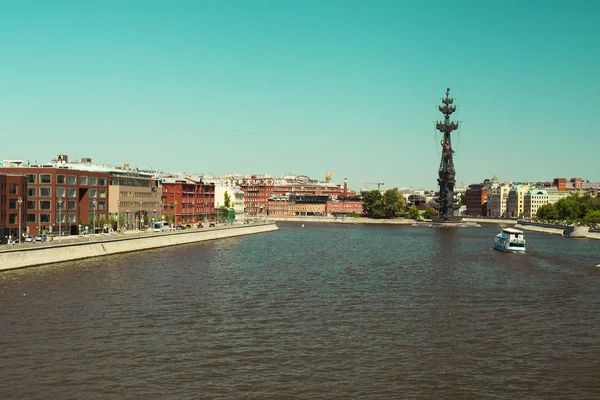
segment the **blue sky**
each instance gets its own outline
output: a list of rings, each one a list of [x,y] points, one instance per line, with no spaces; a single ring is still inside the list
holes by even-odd
[[[463,123],[453,140],[458,182],[475,183],[495,175],[506,181],[548,180],[559,177],[600,180],[599,92],[600,1],[549,2],[545,1],[336,1],[332,0],[226,1],[79,1],[0,0],[0,134],[3,140],[0,158],[46,161],[63,152],[72,158],[91,157],[95,163],[123,164],[126,159],[133,166],[194,173],[267,173],[276,176],[290,172],[321,179],[331,170],[335,182],[348,178],[351,187],[359,188],[365,182],[383,182],[385,187],[435,188],[440,156],[439,135],[434,130],[432,121],[443,118],[436,107],[448,86],[459,107],[454,117]]]

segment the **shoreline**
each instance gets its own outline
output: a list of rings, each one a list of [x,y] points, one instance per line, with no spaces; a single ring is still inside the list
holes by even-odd
[[[7,270],[23,268],[109,255],[146,250],[150,249],[196,243],[204,241],[276,231],[279,229],[276,224],[272,223],[258,223],[198,229],[187,231],[164,232],[157,234],[120,235],[116,237],[105,236],[86,238],[68,243],[59,243],[53,242],[49,245],[43,244],[17,248],[10,248],[0,251],[0,272]]]

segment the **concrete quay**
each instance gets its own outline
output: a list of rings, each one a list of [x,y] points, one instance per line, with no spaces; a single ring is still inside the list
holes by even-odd
[[[352,224],[365,224],[402,225],[410,225],[416,222],[415,220],[402,218],[388,219],[377,219],[362,217],[355,218],[353,217],[323,217],[313,216],[291,217],[276,217],[268,216],[269,220],[277,222],[289,222],[312,223],[329,223]]]
[[[36,244],[6,245],[5,249],[0,251],[0,271],[41,265],[121,253],[139,251],[162,247],[193,243],[210,240],[275,231],[279,229],[274,223],[270,222],[239,225],[218,226],[211,228],[195,229],[167,232],[154,232],[150,233],[93,235],[82,238],[78,236],[71,239]]]

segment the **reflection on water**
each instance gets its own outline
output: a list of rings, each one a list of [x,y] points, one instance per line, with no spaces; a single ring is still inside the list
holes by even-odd
[[[574,240],[527,231],[528,253],[516,255],[493,251],[492,244],[499,227],[440,229],[399,226],[367,226],[282,224],[278,232],[0,273],[0,325],[1,398],[419,398],[595,398],[600,394],[599,342],[600,310],[597,293],[600,282],[600,241]]]

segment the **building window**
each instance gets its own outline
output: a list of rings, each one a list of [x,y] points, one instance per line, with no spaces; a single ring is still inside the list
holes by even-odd
[[[10,183],[9,186],[9,194],[19,194],[17,193],[18,189],[18,185],[14,183]]]
[[[89,192],[89,198],[96,198],[97,196],[97,190],[95,189],[90,189]]]
[[[36,201],[34,200],[28,200],[27,203],[27,209],[30,210],[35,210],[36,208]]]
[[[27,174],[28,182],[29,183],[36,183],[37,181],[37,175],[35,174]]]
[[[66,214],[62,213],[58,213],[57,215],[56,213],[56,223],[65,223],[66,221]]]
[[[39,222],[42,223],[50,223],[50,214],[39,214]]]
[[[102,198],[106,198],[106,189],[100,189],[99,192],[99,197]]]
[[[13,213],[9,214],[9,224],[16,224],[17,222],[17,214],[11,214]]]
[[[88,177],[86,176],[80,176],[79,179],[79,184],[81,185],[83,185],[87,186],[88,184]]]
[[[69,175],[68,178],[68,184],[71,185],[76,185],[77,183],[77,177],[74,175]]]
[[[36,221],[36,214],[27,214],[27,223],[35,223]]]
[[[41,187],[40,190],[40,196],[44,197],[48,197],[51,196],[51,188],[49,187]]]
[[[64,175],[56,175],[56,183],[59,184],[65,184],[66,182],[66,176]]]
[[[68,197],[71,198],[76,198],[77,196],[77,189],[75,188],[69,188],[68,191]]]
[[[48,184],[51,183],[51,175],[49,174],[40,174],[40,183],[44,184]]]
[[[17,199],[9,199],[9,209],[14,210],[16,210],[18,207]]]
[[[104,178],[99,178],[99,186],[106,186],[106,179]]]
[[[95,213],[93,212],[89,212],[88,215],[88,220],[91,224],[92,221],[95,221]]]
[[[104,201],[100,201],[99,203],[98,201],[98,209],[101,210],[105,210],[106,208],[106,203]]]
[[[75,223],[76,221],[76,214],[74,213],[69,213],[68,216],[68,221],[71,223]]]
[[[97,181],[97,177],[91,177],[89,178],[90,186],[97,186],[98,182]]]
[[[90,210],[94,210],[96,208],[93,201],[89,201],[88,208]]]
[[[28,197],[35,197],[37,192],[37,188],[33,187],[28,187],[27,193]]]
[[[71,210],[76,210],[76,201],[70,200],[68,202],[68,209]]]
[[[65,197],[66,195],[66,188],[62,187],[57,187],[56,190],[56,196],[59,197]]]
[[[43,200],[39,202],[41,211],[42,210],[50,210],[51,208],[51,202],[48,200]]]

